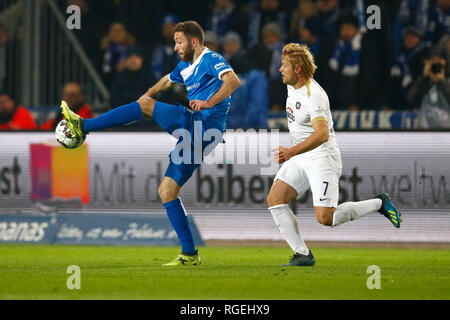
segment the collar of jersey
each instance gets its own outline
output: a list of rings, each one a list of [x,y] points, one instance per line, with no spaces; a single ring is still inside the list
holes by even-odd
[[[206,53],[211,52],[211,50],[205,47],[204,49],[194,62],[194,63],[190,65],[186,68],[180,72],[185,82],[190,76],[191,76],[197,66],[200,62],[203,57]]]

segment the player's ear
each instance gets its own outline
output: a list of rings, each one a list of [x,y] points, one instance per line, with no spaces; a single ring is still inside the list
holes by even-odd
[[[198,38],[194,37],[192,37],[191,40],[191,45],[194,47],[199,45],[199,41]]]
[[[295,71],[296,71],[297,74],[300,74],[302,70],[302,67],[300,66],[298,66]]]

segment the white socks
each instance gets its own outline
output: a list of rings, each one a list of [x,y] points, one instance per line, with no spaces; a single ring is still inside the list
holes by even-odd
[[[281,204],[269,208],[275,222],[281,233],[293,251],[301,254],[308,255],[309,251],[299,232],[298,228],[298,224],[294,214],[287,204]]]
[[[336,208],[334,213],[332,226],[334,227],[346,222],[355,220],[372,212],[378,211],[381,207],[382,203],[382,199],[374,199],[356,202],[347,202],[340,205]]]

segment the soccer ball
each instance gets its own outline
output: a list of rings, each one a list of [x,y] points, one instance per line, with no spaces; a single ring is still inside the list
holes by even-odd
[[[71,130],[66,121],[67,120],[63,120],[58,123],[58,124],[55,130],[56,139],[58,143],[62,145],[64,147],[70,149],[74,149],[80,147],[84,142],[86,138],[86,136],[80,137],[76,137]]]

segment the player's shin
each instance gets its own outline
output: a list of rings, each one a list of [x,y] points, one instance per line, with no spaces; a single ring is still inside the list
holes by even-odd
[[[83,131],[87,133],[113,127],[128,125],[140,120],[142,120],[142,111],[140,106],[136,101],[127,105],[124,105],[107,112],[100,116],[92,119],[84,119],[84,126]]]
[[[269,208],[273,218],[282,235],[285,239],[293,251],[300,254],[307,255],[309,254],[309,250],[306,245],[299,232],[298,228],[298,224],[296,219],[292,211],[287,204],[281,204]]]
[[[349,221],[352,221],[362,217],[370,213],[378,211],[382,205],[382,201],[379,199],[371,199],[363,201],[355,202],[347,202],[342,204],[337,207],[334,213],[332,227],[334,227]]]
[[[182,253],[188,255],[192,255],[196,253],[196,250],[194,242],[193,237],[189,224],[188,218],[185,211],[180,198],[171,201],[164,204],[169,219],[179,238],[182,248]]]

